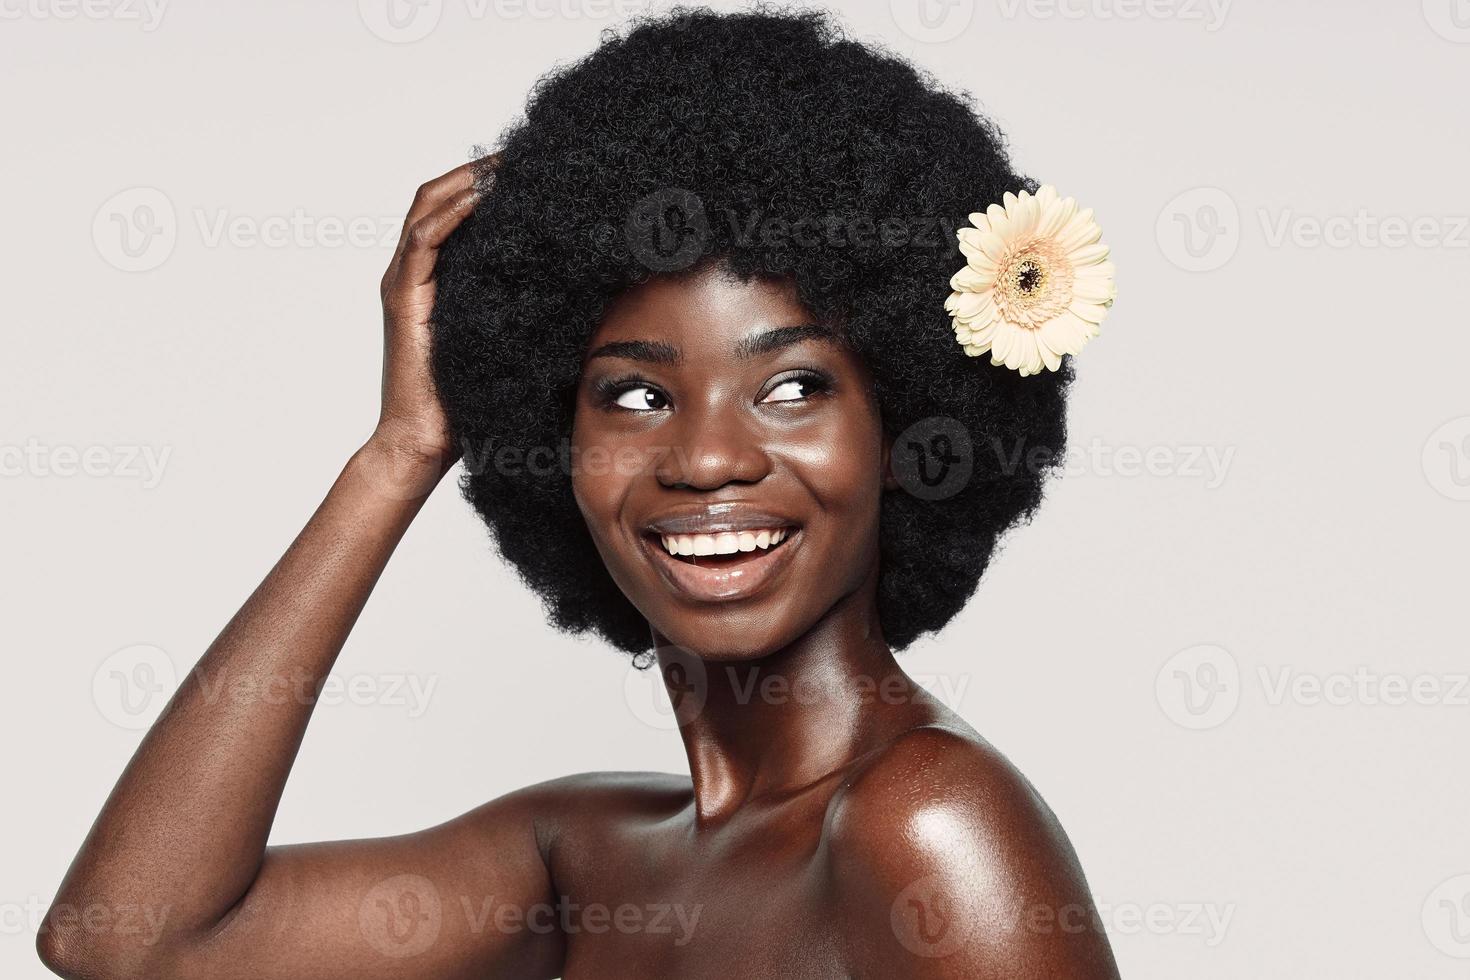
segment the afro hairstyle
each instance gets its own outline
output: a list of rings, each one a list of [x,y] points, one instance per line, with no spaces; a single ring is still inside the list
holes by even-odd
[[[903,488],[886,491],[881,506],[878,608],[885,639],[897,651],[948,623],[972,596],[1003,532],[1029,517],[1041,501],[1043,482],[1065,449],[1065,400],[1073,365],[1027,378],[961,351],[944,305],[951,275],[964,263],[954,234],[970,214],[1036,183],[1012,171],[1003,137],[964,92],[949,91],[899,56],[852,38],[825,11],[758,6],[735,14],[680,7],[606,33],[595,52],[540,79],[522,116],[501,136],[499,163],[476,173],[482,199],[440,249],[433,323],[433,378],[454,438],[466,450],[462,493],[487,523],[499,552],[543,601],[553,626],[572,633],[595,633],[641,661],[654,646],[649,625],[603,567],[574,496],[567,466],[505,465],[511,451],[568,446],[584,347],[611,299],[634,285],[714,259],[743,279],[793,280],[800,300],[821,322],[838,324],[867,365]],[[937,485],[931,477],[937,462],[948,474]]]

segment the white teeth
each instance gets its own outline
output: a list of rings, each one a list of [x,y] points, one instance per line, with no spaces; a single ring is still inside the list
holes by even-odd
[[[717,534],[661,535],[661,541],[666,551],[672,555],[690,556],[723,555],[769,548],[779,543],[788,536],[789,528],[780,528],[755,531],[721,532]]]

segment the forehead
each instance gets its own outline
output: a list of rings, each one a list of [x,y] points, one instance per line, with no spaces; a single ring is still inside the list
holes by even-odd
[[[755,278],[743,281],[716,265],[705,265],[680,275],[655,277],[620,294],[608,307],[588,342],[588,350],[615,340],[659,340],[674,345],[687,355],[733,353],[736,343],[753,332],[811,322],[813,317],[799,300],[793,283]]]

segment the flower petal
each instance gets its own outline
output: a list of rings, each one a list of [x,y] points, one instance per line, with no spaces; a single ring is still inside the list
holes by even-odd
[[[971,328],[970,344],[982,345],[988,350],[1000,330],[1005,329],[996,321],[992,320],[984,325]]]
[[[1038,331],[1037,341],[1040,355],[1047,369],[1054,372],[1061,367],[1062,354],[1052,349],[1043,335]]]
[[[1034,350],[1034,341],[1029,330],[1019,329],[1012,332],[1011,342],[1007,350],[1005,361],[1005,366],[1013,370],[1018,370],[1027,362],[1030,355]]]
[[[966,264],[953,274],[949,283],[952,290],[960,290],[976,292],[982,292],[990,289],[994,281],[993,277],[987,277],[970,265]]]
[[[1074,280],[1072,287],[1073,300],[1081,300],[1092,303],[1103,304],[1109,303],[1115,298],[1116,290],[1113,282],[1110,278],[1102,276],[1087,276],[1079,275]],[[1086,269],[1098,268],[1093,266]]]
[[[1036,331],[1029,330],[1025,332],[1024,354],[1021,369],[1026,376],[1038,374],[1044,368],[1044,359],[1041,353],[1039,339]]]
[[[976,317],[988,307],[993,301],[991,291],[983,292],[960,292],[953,295],[958,297],[954,302],[951,312],[961,319],[972,319]]]
[[[1074,299],[1068,308],[1070,312],[1087,323],[1100,324],[1108,312],[1108,307],[1100,304],[1087,302],[1080,299]]]
[[[1007,209],[1012,219],[1011,236],[1017,239],[1028,238],[1034,233],[1040,213],[1035,200],[1029,193],[1025,192],[1015,198],[1015,203]]]
[[[991,204],[987,210],[986,215],[990,224],[989,234],[999,236],[1003,242],[1010,237],[1010,219],[1006,211],[1001,205]]]
[[[1074,267],[1083,267],[1103,262],[1109,254],[1109,247],[1103,244],[1098,243],[1084,246],[1070,251],[1067,257]]]
[[[996,262],[986,255],[981,247],[979,233],[972,230],[972,237],[959,239],[959,249],[966,258],[968,264],[978,272],[991,274],[992,278],[996,270]]]
[[[1008,242],[1007,238],[992,231],[981,236],[981,248],[983,253],[994,262],[998,264],[1003,261],[1008,250]]]
[[[1100,226],[1093,220],[1093,209],[1084,209],[1073,215],[1057,236],[1058,243],[1066,252],[1097,242],[1102,234]]]
[[[1086,332],[1082,328],[1082,321],[1067,311],[1041,325],[1040,331],[1048,347],[1059,354],[1079,354],[1087,340]]]
[[[1036,237],[1041,238],[1055,238],[1071,219],[1076,212],[1076,204],[1075,199],[1069,198],[1063,201],[1054,200],[1046,205],[1036,230]]]
[[[1019,330],[1008,325],[1004,325],[999,327],[991,339],[990,348],[992,355],[992,363],[998,364],[1004,364],[1015,341],[1015,335]]]

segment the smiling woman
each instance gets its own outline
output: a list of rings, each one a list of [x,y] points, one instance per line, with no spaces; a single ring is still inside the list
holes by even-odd
[[[660,356],[619,360],[618,370],[666,368],[677,339],[650,334],[815,324],[841,338],[862,365],[877,431],[896,449],[895,470],[915,492],[881,494],[877,603],[886,642],[898,650],[949,622],[971,597],[1003,531],[1035,511],[1050,467],[1065,451],[1065,391],[1073,375],[1069,359],[1031,378],[965,356],[945,307],[957,269],[967,267],[958,232],[979,234],[967,217],[1035,184],[1014,173],[997,130],[963,99],[899,60],[849,38],[817,13],[720,15],[693,10],[642,24],[540,83],[522,122],[508,131],[496,159],[475,172],[484,199],[444,244],[435,312],[434,376],[458,446],[472,459],[490,462],[502,448],[525,454],[560,445],[591,408],[579,376],[594,329],[623,343],[663,341]],[[464,484],[465,494],[490,525],[501,553],[545,601],[553,623],[573,632],[593,631],[632,654],[650,650],[649,618],[607,570],[581,564],[597,532],[575,503],[569,471],[475,465]],[[693,415],[719,406],[676,406],[672,425],[653,426],[672,455],[708,448],[728,418],[700,427]],[[740,297],[733,283],[784,291],[762,320],[702,324],[701,317],[738,319],[706,304]],[[922,478],[948,458],[936,434],[967,443],[966,476],[933,491]],[[698,276],[722,275],[722,295],[697,296]],[[850,411],[861,403],[854,378],[834,400]],[[829,441],[829,453],[848,462],[858,445]],[[669,438],[699,431],[699,447]],[[682,299],[667,294],[677,283],[691,292]]]
[[[40,952],[57,973],[89,977],[883,977],[1115,978],[1116,969],[1075,854],[1050,809],[1006,759],[900,669],[893,652],[946,625],[972,595],[1000,535],[1037,506],[1047,466],[1006,466],[1007,459],[1060,459],[1070,360],[1111,301],[1111,271],[1088,214],[1012,173],[995,129],[903,61],[847,39],[821,14],[676,12],[641,24],[546,80],[499,152],[421,187],[383,283],[386,347],[381,418],[301,535],[185,681],[119,781],[60,890]],[[467,461],[462,489],[558,628],[594,632],[663,674],[688,756],[689,776],[596,772],[533,785],[423,833],[381,840],[266,847],[271,821],[316,699],[259,697],[282,675],[322,684],[392,551],[426,497],[460,455]],[[101,904],[170,910],[148,943],[69,925],[64,910]],[[562,457],[567,466],[505,466],[505,460]]]
[[[572,443],[584,459],[590,451],[635,452],[642,465],[573,473],[571,489],[610,577],[653,629],[648,642],[692,650],[709,659],[762,656],[789,643],[867,583],[869,596],[875,583],[879,505],[887,457],[868,370],[860,356],[833,330],[813,325],[791,288],[760,280],[743,282],[711,262],[683,275],[661,277],[631,290],[612,304],[593,334],[579,385]]]

